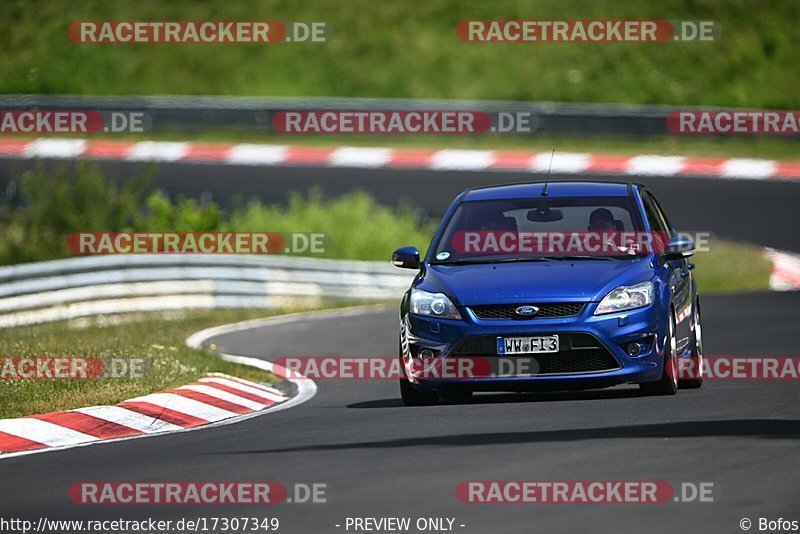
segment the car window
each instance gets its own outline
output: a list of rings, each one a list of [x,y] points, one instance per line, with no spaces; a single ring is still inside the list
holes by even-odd
[[[540,233],[559,234],[599,232],[620,233],[641,231],[643,227],[640,216],[631,197],[627,196],[610,197],[568,197],[507,199],[464,202],[457,207],[438,242],[433,254],[436,261],[452,261],[474,256],[457,245],[467,232],[525,233]]]
[[[577,231],[587,230],[592,212],[598,209],[598,206],[573,206],[562,210],[564,215],[563,220],[556,222],[535,222],[528,219],[529,209],[515,209],[504,212],[504,216],[514,218],[518,231],[546,231],[550,230]],[[633,224],[631,214],[625,207],[611,206],[603,206],[612,214],[615,225],[615,231],[629,231],[633,229]]]
[[[655,196],[651,194],[650,196],[652,200],[657,213],[664,222],[668,231],[672,231],[672,226],[669,221],[669,218],[667,217],[665,212],[658,201]]]
[[[643,204],[647,220],[651,230],[657,232],[669,233],[669,228],[667,223],[657,206],[653,198],[649,193],[645,192],[643,195]]]

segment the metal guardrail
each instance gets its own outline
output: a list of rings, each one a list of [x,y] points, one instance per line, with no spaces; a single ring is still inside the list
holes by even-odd
[[[593,135],[602,134],[633,137],[669,135],[666,118],[672,111],[694,108],[669,106],[505,101],[327,98],[271,98],[184,96],[86,96],[54,95],[0,95],[0,110],[27,110],[31,109],[54,110],[145,111],[152,122],[152,131],[197,131],[213,128],[233,129],[266,133],[273,133],[272,117],[279,111],[326,110],[465,110],[487,112],[530,113],[530,131],[503,135]]]
[[[271,308],[295,302],[316,302],[325,298],[375,300],[399,298],[411,282],[414,273],[399,270],[388,263],[264,256],[198,255],[87,256],[85,257],[11,266],[0,268],[0,328],[100,315],[196,308],[225,308],[238,307]]]

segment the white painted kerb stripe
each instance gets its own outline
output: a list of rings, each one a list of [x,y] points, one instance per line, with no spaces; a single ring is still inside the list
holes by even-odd
[[[588,169],[590,154],[584,153],[561,153],[557,152],[552,157],[552,172],[557,173],[569,173],[567,174],[582,172]],[[552,153],[540,153],[533,158],[531,164],[531,170],[539,172],[546,172],[550,167],[550,162]]]
[[[335,166],[373,168],[377,168],[386,165],[389,161],[393,152],[390,148],[371,148],[349,147],[344,147],[336,150],[331,154],[329,161],[330,165]]]
[[[25,150],[25,157],[60,158],[74,158],[80,156],[84,152],[86,145],[86,140],[48,139],[38,139],[29,143]]]
[[[210,373],[209,377],[216,378],[221,378],[236,382],[239,384],[243,384],[251,387],[260,389],[280,396],[284,396],[283,392],[279,390],[268,385],[254,382],[224,374],[225,373]]]
[[[187,152],[189,148],[189,143],[177,142],[161,142],[143,141],[134,144],[125,159],[132,161],[176,161],[182,158]]]
[[[180,430],[184,428],[160,419],[117,406],[96,406],[70,410],[92,416],[149,434],[167,431]]]
[[[681,157],[646,155],[632,157],[627,161],[626,168],[627,174],[638,175],[671,176],[677,174],[683,169],[685,158]]]
[[[460,150],[440,150],[435,153],[431,160],[431,168],[438,170],[481,170],[486,168],[492,163],[494,155],[494,151]]]
[[[194,391],[234,404],[257,411],[266,408],[267,405],[253,401],[219,389],[204,385],[188,385],[177,388],[181,389]]]
[[[776,171],[776,162],[769,160],[733,158],[723,162],[721,176],[729,178],[763,179],[774,175]]]
[[[145,402],[182,413],[211,422],[218,421],[228,418],[237,416],[238,414],[178,395],[170,393],[156,393],[133,399],[127,402]]]
[[[33,418],[25,418],[0,420],[0,431],[40,443],[53,447],[96,441],[100,438],[95,437],[45,421]]]
[[[224,378],[210,377],[199,379],[200,382],[215,383],[237,389],[242,391],[262,398],[269,401],[276,402],[281,402],[287,399],[283,396],[282,395],[259,388],[249,386],[236,381],[230,380]]]
[[[279,145],[238,144],[231,149],[226,160],[228,163],[245,165],[275,165],[283,162],[286,158],[288,147]]]

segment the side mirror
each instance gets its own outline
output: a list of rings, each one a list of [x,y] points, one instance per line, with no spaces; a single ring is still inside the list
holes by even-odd
[[[392,255],[392,264],[398,267],[409,269],[419,269],[421,266],[420,254],[418,248],[411,246],[396,249]]]
[[[664,253],[665,260],[673,260],[686,258],[695,254],[695,245],[693,240],[687,236],[678,235],[673,237],[672,237],[667,241]]]

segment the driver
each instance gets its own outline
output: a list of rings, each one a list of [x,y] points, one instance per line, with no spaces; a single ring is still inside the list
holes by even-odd
[[[590,232],[603,233],[616,231],[616,227],[613,215],[609,209],[605,208],[600,208],[591,212],[589,220],[589,224],[587,230]]]

